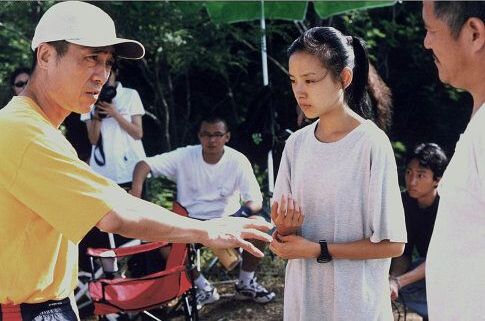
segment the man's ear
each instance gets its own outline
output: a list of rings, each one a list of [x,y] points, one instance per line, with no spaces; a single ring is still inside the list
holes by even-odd
[[[476,17],[472,17],[467,20],[462,28],[462,32],[467,32],[467,39],[471,44],[474,52],[482,51],[485,47],[485,26],[484,21]]]
[[[343,89],[345,89],[351,84],[353,77],[353,72],[351,68],[347,67],[345,67],[340,74],[340,78],[342,82]]]
[[[441,177],[436,177],[434,180],[434,187],[437,188],[441,179]]]
[[[230,140],[231,136],[231,132],[227,132],[226,135],[226,139],[225,143],[228,143]]]
[[[49,63],[52,59],[55,59],[55,55],[54,51],[55,51],[54,47],[51,46],[46,43],[41,43],[37,49],[37,57],[36,55],[37,62],[37,66],[42,69],[47,69],[47,67]]]

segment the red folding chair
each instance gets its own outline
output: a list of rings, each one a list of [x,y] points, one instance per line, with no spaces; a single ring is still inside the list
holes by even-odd
[[[162,311],[167,310],[162,314],[168,318],[183,313],[187,321],[198,321],[197,307],[191,271],[194,267],[193,260],[193,250],[189,244],[171,244],[164,242],[155,242],[129,247],[110,249],[97,249],[89,248],[87,252],[91,259],[92,273],[93,280],[89,282],[89,293],[95,307],[94,314],[101,315],[122,312],[134,312],[143,311],[150,316],[146,310],[162,307]],[[105,267],[116,260],[125,261],[127,257],[153,251],[157,253],[163,248],[170,248],[165,267],[160,266],[159,270],[140,277],[127,277],[120,275],[114,276],[107,271],[100,279],[95,276],[94,259],[102,262],[101,266]],[[187,216],[187,211],[179,204],[174,202],[172,211],[180,215]]]

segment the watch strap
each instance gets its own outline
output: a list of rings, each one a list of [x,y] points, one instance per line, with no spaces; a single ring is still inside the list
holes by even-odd
[[[326,240],[319,240],[320,249],[321,249],[320,255],[317,259],[317,262],[320,263],[327,263],[331,261],[332,260],[332,256],[330,254],[328,249],[328,245]]]

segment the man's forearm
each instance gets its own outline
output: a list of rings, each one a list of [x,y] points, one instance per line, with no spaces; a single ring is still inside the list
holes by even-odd
[[[258,257],[264,256],[263,252],[250,243],[245,238],[255,239],[271,243],[272,238],[264,232],[271,228],[271,224],[252,219],[228,217],[203,222],[178,215],[156,205],[129,195],[122,197],[115,208],[105,215],[96,226],[103,231],[120,234],[127,237],[136,238],[149,241],[166,241],[176,243],[200,243],[213,248],[229,248],[240,247]]]
[[[186,218],[171,212],[168,210],[156,205],[134,197],[129,196],[129,200],[124,200],[110,212],[104,216],[96,226],[106,232],[119,234],[127,237],[136,238],[148,241],[165,241],[178,243],[199,242],[204,242],[207,237],[207,230],[203,227],[203,223],[199,221]]]

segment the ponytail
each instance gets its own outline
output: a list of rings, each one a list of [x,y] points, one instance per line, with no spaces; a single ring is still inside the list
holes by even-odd
[[[346,90],[347,102],[350,108],[364,118],[373,120],[378,127],[386,131],[390,125],[391,117],[391,95],[390,90],[385,84],[379,76],[375,68],[370,66],[367,49],[364,41],[357,37],[350,37],[354,55],[354,61],[353,78],[352,82]]]
[[[366,94],[368,84],[369,64],[367,50],[362,40],[357,37],[350,37],[355,58],[354,59],[353,78],[351,83],[345,91],[346,101],[350,108],[363,117],[368,119],[372,119],[372,113],[369,107]]]

